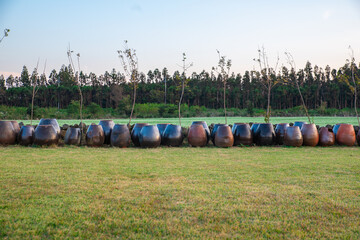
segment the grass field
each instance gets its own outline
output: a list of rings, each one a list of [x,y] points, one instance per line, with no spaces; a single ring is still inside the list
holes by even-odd
[[[41,148],[11,146],[13,147],[0,147],[0,238],[21,239],[35,238],[39,239],[90,238],[102,239],[115,238],[148,238],[199,238],[203,239],[218,238],[235,238],[244,239],[267,238],[275,239],[288,238],[360,239],[360,147],[334,147],[326,148],[257,147],[221,149],[217,148],[170,148],[144,149],[132,148],[128,149],[73,147]]]
[[[356,125],[358,125],[356,117],[313,117],[315,124],[322,126],[329,124],[333,125],[337,123],[346,123]],[[197,121],[201,120],[205,121],[209,124],[214,123],[224,123],[224,117],[201,117],[197,118],[182,118],[182,126],[189,126],[193,121]],[[153,118],[149,119],[133,119],[132,122],[135,123],[139,123],[143,122],[151,124],[166,123],[179,124],[178,118]],[[228,124],[232,124],[236,122],[247,122],[245,123],[253,122],[257,122],[261,123],[265,121],[263,117],[228,117]],[[275,124],[284,122],[287,123],[298,121],[308,121],[306,117],[271,117],[271,123]],[[78,124],[81,120],[58,120],[60,125],[67,124]],[[83,121],[87,124],[95,123],[99,123],[99,120],[95,119],[87,119]],[[128,123],[128,119],[114,119],[114,122],[123,124]],[[20,122],[22,121],[26,124],[30,124],[30,120],[16,120]],[[37,120],[32,123],[36,124],[40,121]]]

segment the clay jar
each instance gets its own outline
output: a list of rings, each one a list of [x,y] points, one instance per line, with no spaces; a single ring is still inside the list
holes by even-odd
[[[17,121],[11,121],[12,124],[17,137],[17,140],[16,140],[18,143],[18,138],[20,131],[20,127]]]
[[[303,142],[303,138],[299,127],[297,126],[290,126],[286,128],[285,133],[284,140],[284,144],[287,146],[299,147],[302,146]]]
[[[183,141],[183,136],[181,127],[182,126],[169,124],[163,133],[162,137],[162,141],[164,144],[165,145],[175,147],[181,146]]]
[[[140,132],[142,128],[143,127],[148,125],[148,123],[136,123],[132,130],[131,135],[131,139],[135,146],[139,147],[140,145],[139,139],[140,135]]]
[[[53,125],[38,125],[35,130],[34,133],[34,144],[37,145],[51,145],[58,144],[59,139],[59,135]]]
[[[207,143],[209,142],[210,138],[210,131],[206,122],[204,121],[195,121],[191,123],[194,124],[199,124],[203,125],[203,127],[206,133],[207,139]]]
[[[331,146],[335,144],[335,136],[333,132],[326,127],[321,127],[319,131],[319,145],[322,146]]]
[[[256,142],[256,135],[255,134],[257,129],[260,124],[261,123],[253,123],[251,126],[251,130],[253,138],[253,142]]]
[[[273,126],[271,123],[263,123],[259,125],[255,133],[256,139],[256,144],[260,146],[263,146],[270,145],[274,144],[275,138],[275,134]]]
[[[105,140],[105,135],[103,129],[103,128],[101,125],[91,124],[88,128],[86,135],[86,142],[88,146],[97,147],[99,147],[103,145]]]
[[[155,148],[160,146],[161,142],[161,138],[160,133],[157,127],[157,126],[152,125],[143,126],[140,132],[139,141],[141,147],[146,148]]]
[[[315,146],[318,144],[319,140],[319,135],[315,124],[308,124],[304,123],[301,129],[301,131],[303,138],[303,145],[306,146]]]
[[[282,145],[284,144],[284,140],[286,128],[290,126],[289,125],[288,123],[279,123],[281,124],[277,124],[275,130],[276,138],[276,142],[277,144]]]
[[[129,146],[131,142],[131,138],[129,128],[124,124],[115,124],[115,125],[112,130],[110,138],[110,142],[111,146],[116,147],[125,148]]]
[[[215,146],[215,135],[217,130],[219,126],[228,126],[225,124],[215,124],[212,131],[210,136],[211,138],[211,140]]]
[[[64,139],[64,143],[70,145],[79,145],[81,140],[81,128],[69,127],[66,132]]]
[[[18,138],[19,144],[25,146],[32,145],[34,140],[34,127],[31,125],[25,125],[27,126],[22,126],[20,130]]]
[[[207,142],[207,134],[202,124],[192,124],[189,129],[188,134],[188,141],[191,146],[196,147],[202,147],[206,146]]]
[[[304,121],[295,121],[293,126],[298,126],[300,129],[300,131],[303,125],[304,124],[308,123]]]
[[[336,139],[337,132],[341,124],[340,122],[339,124],[335,124],[333,127],[333,129],[332,129]]]
[[[240,125],[246,124],[244,123],[234,123],[234,125],[232,127],[232,133],[234,134],[237,126]],[[249,127],[250,129],[250,126]]]
[[[10,145],[15,144],[16,140],[16,133],[11,122],[12,121],[0,121],[0,144],[3,145]]]
[[[239,144],[246,145],[251,145],[253,142],[253,138],[251,130],[249,125],[244,123],[245,124],[240,124],[236,125],[235,129],[233,133],[234,139],[234,146],[241,145]]]
[[[163,138],[162,139],[163,133],[168,125],[170,124],[168,123],[161,123],[163,124],[158,124],[156,125],[160,133],[161,139],[162,137],[161,144],[162,145],[164,145]]]
[[[110,138],[111,132],[115,124],[114,124],[113,120],[100,120],[99,125],[102,126],[104,132],[105,138],[104,144],[110,144]]]
[[[38,125],[52,125],[56,131],[59,136],[60,136],[60,128],[58,123],[56,119],[40,119],[40,121]]]
[[[233,134],[232,133],[231,128],[227,125],[222,125],[218,127],[216,132],[215,135],[215,145],[218,147],[229,147],[233,146],[234,142]]]
[[[355,136],[355,131],[353,125],[347,124],[341,124],[339,128],[338,129],[336,136],[336,140],[339,145],[343,145],[352,146],[355,144],[356,137]]]

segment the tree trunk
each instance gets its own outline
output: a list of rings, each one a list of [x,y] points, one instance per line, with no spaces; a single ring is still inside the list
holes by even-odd
[[[179,119],[179,124],[181,127],[181,111],[180,113],[181,107],[181,103],[183,98],[184,90],[184,83],[185,79],[183,79],[182,84],[182,90],[180,98],[178,107]]]
[[[136,96],[136,85],[134,82],[134,94],[132,108],[129,120],[129,124],[128,125],[130,126],[133,114],[135,104]]]
[[[226,104],[226,79],[224,82],[224,94],[223,92],[224,98],[224,108],[225,120],[225,124],[227,124],[227,119]]]

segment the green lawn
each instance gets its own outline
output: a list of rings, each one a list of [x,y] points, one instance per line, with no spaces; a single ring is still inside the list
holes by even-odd
[[[358,125],[356,117],[314,117],[315,124],[322,126],[329,124],[333,125],[337,123],[346,123],[356,125]],[[188,126],[194,121],[205,120],[208,124],[215,123],[224,123],[224,117],[200,117],[196,118],[182,118],[182,126]],[[143,122],[151,124],[164,123],[168,123],[179,124],[178,118],[153,118],[149,119],[133,119],[132,123],[139,123]],[[244,122],[248,123],[251,122],[264,122],[264,117],[228,117],[228,124],[232,124],[236,122]],[[284,122],[288,123],[296,121],[308,121],[306,117],[271,117],[271,123],[275,124]],[[58,120],[60,125],[67,124],[78,124],[81,120]],[[84,120],[85,124],[97,123],[100,121],[96,119],[91,119],[89,120]],[[114,119],[114,123],[128,123],[128,119]],[[22,121],[27,124],[31,124],[29,120],[17,120],[20,122]],[[33,121],[36,125],[39,121],[39,120]]]
[[[117,238],[122,239],[135,238],[140,239],[167,238],[171,239],[188,238],[208,239],[213,238],[236,238],[243,239],[270,238],[274,239],[287,238],[360,239],[360,147],[354,147],[303,147],[299,148],[279,147],[257,147],[221,149],[212,147],[206,148],[169,148],[147,149],[131,148],[127,149],[75,147],[41,148],[12,146],[4,148],[0,146],[0,238],[10,239],[49,238],[62,239],[66,238],[99,239]]]

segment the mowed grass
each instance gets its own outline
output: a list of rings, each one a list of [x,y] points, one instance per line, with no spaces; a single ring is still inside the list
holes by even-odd
[[[337,123],[346,123],[355,125],[359,125],[358,124],[356,117],[315,117],[311,120],[314,120],[315,124],[322,126],[329,124],[333,125]],[[224,117],[198,117],[194,118],[182,118],[182,126],[190,126],[193,121],[205,121],[209,124],[214,123],[225,123]],[[149,119],[133,119],[131,123],[150,123],[148,124],[166,123],[179,124],[179,118],[151,118]],[[238,122],[243,122],[247,123],[251,122],[255,122],[264,123],[264,117],[228,117],[228,124],[232,124]],[[270,122],[274,124],[281,123],[288,123],[298,121],[308,121],[307,117],[272,117]],[[67,124],[71,125],[80,123],[80,120],[72,119],[70,120],[62,119],[58,121],[60,125]],[[94,123],[98,124],[100,120],[98,119],[86,119],[83,123],[88,124]],[[127,119],[113,119],[115,123],[123,124],[127,124],[129,120]],[[30,124],[30,120],[17,120],[26,124]],[[32,123],[37,124],[40,120],[36,120]]]
[[[360,147],[354,147],[310,147],[292,148],[286,147],[210,148],[169,148],[147,149],[131,148],[127,149],[74,147],[41,148],[12,146],[0,149],[0,237],[13,239],[46,238],[62,239],[66,238],[99,239],[117,238],[121,239],[186,238],[206,239],[217,238],[235,238],[244,239],[267,238],[275,239],[288,238],[360,239]]]

